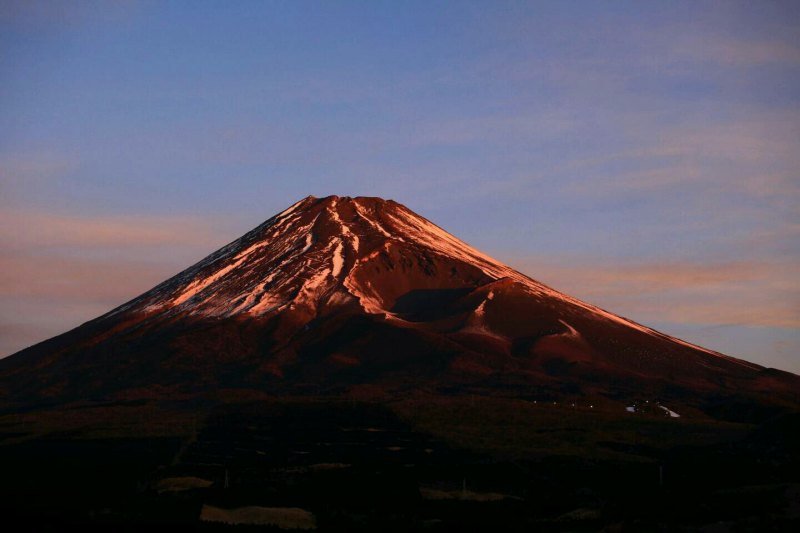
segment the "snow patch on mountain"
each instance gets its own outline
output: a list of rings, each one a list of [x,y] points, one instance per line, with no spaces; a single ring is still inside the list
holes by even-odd
[[[333,254],[332,259],[332,273],[333,277],[338,278],[344,266],[344,256],[343,252],[344,248],[342,241],[337,239],[336,247]]]
[[[493,337],[498,339],[505,340],[505,337],[492,330],[485,321],[486,310],[486,306],[488,302],[494,299],[494,294],[491,290],[487,295],[475,309],[468,318],[465,324],[460,330],[461,333],[470,333]]]
[[[581,338],[580,334],[575,328],[565,321],[559,318],[559,322],[567,328],[567,332],[559,334],[563,337],[577,339]]]
[[[667,407],[662,405],[659,405],[659,407],[669,414],[670,418],[680,418],[680,415]]]

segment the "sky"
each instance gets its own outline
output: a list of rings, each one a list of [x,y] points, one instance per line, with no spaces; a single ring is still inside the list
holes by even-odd
[[[800,6],[797,2],[646,2],[362,1],[165,2],[126,0],[59,2],[0,0],[0,357],[74,327],[138,295],[305,196],[360,195],[395,199],[486,253],[559,290],[688,341],[764,365],[800,373]]]

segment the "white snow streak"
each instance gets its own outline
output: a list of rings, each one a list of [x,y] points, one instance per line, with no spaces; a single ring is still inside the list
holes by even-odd
[[[291,206],[277,215],[276,215],[275,219],[281,219],[286,217],[295,211],[302,204],[310,198],[308,197],[303,199],[302,199]]]
[[[335,199],[331,204],[328,210],[333,220],[341,226],[341,233],[345,238],[346,241],[351,243],[356,254],[358,253],[360,245],[359,237],[353,233],[340,217],[336,210],[337,202]]]
[[[667,412],[671,418],[679,418],[680,416],[679,414],[662,405],[659,405],[659,407]]]
[[[332,273],[333,277],[338,278],[344,266],[343,244],[341,240],[337,239],[337,242],[332,259]]]
[[[222,277],[245,261],[246,258],[241,258],[240,260],[224,267],[212,275],[210,276],[193,282],[173,301],[174,305],[179,305],[190,299]]]
[[[567,327],[568,331],[560,335],[570,338],[580,338],[581,336],[579,332],[573,327],[569,324],[563,320],[559,319],[559,322],[566,327]]]
[[[465,325],[460,331],[463,333],[473,333],[496,338],[497,339],[506,340],[506,338],[490,329],[488,325],[484,322],[484,318],[486,311],[486,303],[494,298],[494,294],[491,290],[485,298],[472,313]]]
[[[309,250],[313,243],[313,235],[310,231],[306,236],[304,248],[301,250],[300,254],[304,253]]]

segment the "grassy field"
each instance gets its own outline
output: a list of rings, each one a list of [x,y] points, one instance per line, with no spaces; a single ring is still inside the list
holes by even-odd
[[[397,401],[356,401],[345,398],[288,398],[213,405],[138,403],[72,406],[68,409],[34,411],[0,417],[0,496],[5,516],[44,526],[64,523],[141,525],[168,522],[213,531],[257,527],[314,527],[323,531],[593,531],[612,526],[619,531],[686,530],[724,521],[776,530],[797,525],[800,484],[794,421],[758,427],[687,417],[671,418],[651,413],[627,413],[622,406],[583,407],[494,398],[419,396]]]
[[[510,459],[531,459],[555,455],[575,456],[596,459],[652,460],[666,450],[679,446],[705,446],[740,440],[753,430],[754,426],[716,421],[706,418],[671,418],[654,414],[627,413],[620,408],[615,411],[605,408],[574,407],[570,405],[482,397],[423,397],[392,403],[391,407],[402,419],[418,430],[428,433],[454,447]]]

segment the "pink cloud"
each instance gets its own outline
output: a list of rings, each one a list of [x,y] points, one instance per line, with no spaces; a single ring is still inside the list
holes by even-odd
[[[728,66],[752,66],[779,63],[794,65],[800,64],[800,49],[796,43],[764,40],[758,41],[728,38],[708,38],[700,42],[688,42],[679,43],[674,50],[679,57],[691,57],[701,61],[708,61]]]
[[[175,274],[181,267],[167,263],[148,263],[128,257],[116,260],[107,258],[92,259],[67,257],[56,255],[42,256],[0,255],[0,270],[4,273],[0,279],[0,297],[21,297],[40,300],[47,300],[54,303],[76,301],[102,302],[111,305],[121,302],[158,283],[170,275]]]
[[[78,158],[72,155],[52,152],[41,152],[39,153],[29,153],[0,156],[0,181],[5,186],[12,184],[24,184],[35,181],[58,179],[67,173],[77,168],[79,164]]]
[[[92,216],[56,214],[25,210],[4,210],[0,215],[0,249],[15,246],[37,247],[44,246],[99,247],[160,246],[168,245],[191,246],[209,246],[220,241],[219,221],[199,217],[181,216],[152,216],[140,215],[118,216]]]
[[[238,236],[239,230],[223,231],[219,222],[212,219],[184,216],[79,216],[13,209],[0,212],[0,357],[79,325],[140,294]]]
[[[688,324],[733,324],[789,328],[800,328],[800,283],[795,276],[800,267],[796,261],[778,262],[743,261],[698,263],[688,262],[632,262],[619,260],[588,258],[537,258],[527,257],[510,261],[516,268],[557,289],[638,321],[649,322],[670,322]]]

